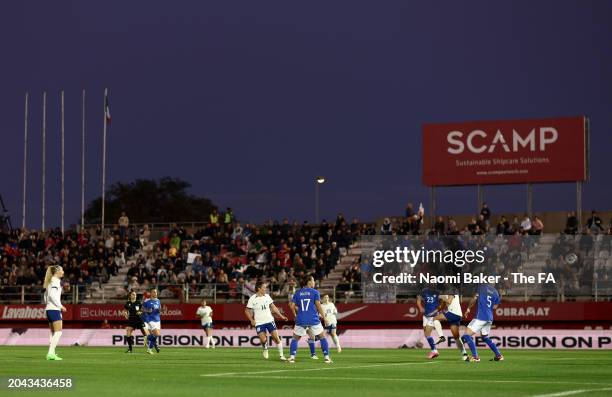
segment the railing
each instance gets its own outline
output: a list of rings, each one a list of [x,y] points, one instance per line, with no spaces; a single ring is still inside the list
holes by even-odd
[[[204,299],[213,304],[226,303],[240,303],[245,304],[253,293],[253,286],[249,285],[232,287],[228,284],[216,283],[207,284],[174,284],[158,285],[159,296],[162,301],[169,303],[198,303]],[[503,297],[507,300],[519,300],[524,301],[543,300],[563,302],[568,300],[583,299],[589,299],[596,302],[612,300],[612,280],[600,280],[594,279],[592,295],[575,295],[566,282],[562,281],[552,289],[534,295],[521,290],[511,290]],[[405,290],[400,291],[394,286],[389,286],[388,296],[381,296],[380,291],[372,295],[364,292],[362,283],[341,283],[334,287],[330,297],[336,303],[359,303],[363,302],[374,303],[412,302],[420,292],[416,287],[411,291]],[[65,288],[61,298],[63,303],[75,304],[84,303],[123,303],[126,298],[126,291],[108,291],[103,288],[97,290],[85,285],[73,285]],[[44,304],[44,289],[40,286],[2,286],[0,290],[0,304]],[[276,302],[289,302],[294,292],[293,288],[284,288],[278,284],[273,284],[268,287],[268,292]],[[134,288],[140,294],[145,293],[149,287]]]
[[[41,286],[23,286],[4,286],[0,287],[0,303],[5,304],[44,304],[44,295],[45,289]],[[85,299],[87,291],[87,285],[73,285],[64,288],[61,297],[62,302],[75,304],[80,303]]]

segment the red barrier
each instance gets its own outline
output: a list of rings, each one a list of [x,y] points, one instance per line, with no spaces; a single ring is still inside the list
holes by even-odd
[[[491,121],[436,124],[423,125],[423,183],[428,186],[525,183],[532,182],[555,182],[584,181],[587,176],[587,151],[588,139],[584,117],[529,120]]]
[[[503,302],[496,311],[495,321],[514,322],[579,321],[612,321],[612,302]],[[338,304],[338,320],[344,323],[406,323],[423,321],[421,315],[418,311],[415,304]],[[68,310],[63,315],[64,320],[82,321],[101,321],[105,319],[112,321],[123,321],[122,311],[124,306],[120,304],[83,304],[81,305],[66,305]],[[16,321],[41,320],[45,319],[44,306],[40,305],[0,305],[0,321]],[[163,321],[190,321],[197,320],[195,313],[199,304],[162,304],[162,315]],[[244,304],[218,304],[211,306],[213,310],[213,317],[215,321],[231,322],[244,322]],[[277,304],[281,311],[289,312],[287,304]]]

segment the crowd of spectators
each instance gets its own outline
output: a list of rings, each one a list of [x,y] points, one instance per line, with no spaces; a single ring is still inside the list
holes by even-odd
[[[312,275],[319,283],[335,268],[359,235],[367,233],[376,234],[373,225],[359,223],[356,219],[349,223],[340,213],[333,222],[324,222],[313,228],[308,222],[270,221],[258,226],[250,223],[243,224],[236,222],[234,215],[211,213],[210,221],[200,229],[189,232],[181,227],[175,227],[163,236],[130,267],[126,279],[127,288],[144,289],[149,285],[159,285],[161,296],[183,298],[182,286],[186,286],[189,296],[209,296],[216,293],[217,298],[240,299],[253,293],[256,280],[261,279],[269,282],[271,293],[276,296],[289,296],[299,285],[299,280],[306,275]]]
[[[64,269],[64,293],[71,293],[71,286],[80,285],[79,293],[83,292],[88,285],[105,283],[111,275],[117,274],[119,268],[125,264],[127,259],[135,255],[142,244],[140,237],[142,233],[132,229],[126,231],[124,238],[120,237],[118,228],[104,238],[99,227],[88,230],[70,230],[63,233],[58,228],[45,231],[14,229],[10,231],[0,231],[0,300],[7,299],[21,293],[21,286],[25,286],[25,294],[33,300],[40,298],[42,291],[42,284],[47,266],[59,263]]]
[[[231,208],[210,214],[208,222],[196,231],[175,226],[150,245],[151,232],[148,226],[137,228],[131,225],[128,216],[123,212],[110,233],[104,236],[99,228],[61,233],[58,229],[44,231],[26,230],[0,231],[0,298],[19,292],[18,286],[27,286],[26,293],[39,296],[46,267],[50,264],[61,264],[65,271],[65,293],[74,285],[87,286],[103,284],[123,266],[129,266],[124,286],[118,296],[132,289],[143,291],[150,285],[159,285],[162,297],[185,298],[185,288],[191,297],[216,295],[220,298],[240,299],[253,293],[256,279],[268,280],[273,296],[289,296],[298,287],[300,278],[311,274],[319,283],[328,276],[358,237],[363,235],[470,236],[509,236],[506,244],[497,254],[514,269],[518,264],[520,252],[529,250],[537,241],[537,237],[523,240],[522,236],[539,236],[544,230],[544,224],[538,216],[513,217],[512,221],[501,215],[495,225],[491,224],[492,212],[487,203],[483,204],[480,213],[465,224],[459,226],[453,217],[437,217],[429,230],[425,228],[423,206],[416,209],[409,203],[402,218],[385,218],[380,225],[362,223],[355,219],[349,222],[340,213],[334,221],[315,226],[307,222],[269,221],[261,225],[237,222]],[[596,245],[594,237],[599,234],[612,234],[612,228],[606,226],[594,210],[582,228],[574,212],[568,213],[565,231],[555,242],[547,266],[553,274],[561,276],[567,288],[577,293],[584,291],[592,277],[612,281],[612,263],[607,256],[598,261],[585,259]],[[360,289],[363,266],[361,259],[357,259],[343,271],[337,290],[348,295]],[[570,263],[566,260],[567,252],[578,252],[578,260]]]

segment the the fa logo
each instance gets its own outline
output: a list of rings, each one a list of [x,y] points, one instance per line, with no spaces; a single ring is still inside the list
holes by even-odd
[[[541,283],[556,283],[555,279],[552,273],[538,273],[538,282]]]

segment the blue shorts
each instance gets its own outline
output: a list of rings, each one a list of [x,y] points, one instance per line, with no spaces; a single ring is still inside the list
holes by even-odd
[[[207,329],[212,329],[213,327],[213,322],[208,322],[210,323],[203,324],[201,325],[202,329],[206,330]]]
[[[62,315],[60,310],[46,310],[46,316],[48,320],[49,323],[52,323],[58,321],[62,321]]]
[[[331,325],[325,327],[325,328],[328,333],[331,333],[332,331],[337,329],[337,325],[333,324]]]
[[[277,328],[274,322],[269,322],[271,323],[267,323],[259,325],[256,326],[256,330],[257,334],[264,333],[267,331],[267,332],[271,334],[272,332],[277,330]]]
[[[461,322],[461,317],[455,314],[450,312],[445,312],[444,315],[450,325],[454,325],[459,326]]]

